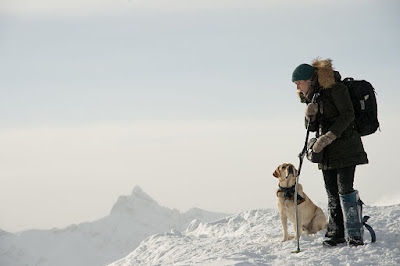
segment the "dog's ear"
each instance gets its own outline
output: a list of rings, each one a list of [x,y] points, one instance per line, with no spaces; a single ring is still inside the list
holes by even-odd
[[[279,170],[279,166],[273,173],[273,176],[277,178],[279,178],[280,174]]]

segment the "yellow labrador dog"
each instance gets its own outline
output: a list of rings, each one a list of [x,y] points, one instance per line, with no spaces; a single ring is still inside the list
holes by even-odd
[[[283,228],[283,241],[286,241],[294,237],[289,238],[288,231],[287,219],[289,219],[293,226],[297,238],[296,222],[295,219],[295,212],[294,199],[297,171],[293,165],[288,163],[283,164],[278,166],[276,170],[274,171],[273,176],[279,179],[279,187],[276,193],[278,200],[278,207]],[[326,218],[324,213],[321,208],[317,207],[308,197],[303,191],[302,185],[298,183],[298,195],[297,199],[298,207],[298,220],[300,232],[299,237],[303,231],[309,234],[314,234],[319,231],[326,228]]]

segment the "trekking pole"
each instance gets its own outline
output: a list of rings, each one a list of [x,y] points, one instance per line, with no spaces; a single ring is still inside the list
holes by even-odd
[[[303,149],[299,155],[298,156],[300,161],[296,178],[295,191],[294,198],[295,212],[296,228],[296,232],[297,250],[292,252],[293,253],[297,253],[301,252],[300,248],[300,244],[299,240],[300,236],[299,226],[298,219],[298,209],[297,202],[298,190],[299,178],[303,162],[304,157],[307,151],[307,145],[309,136],[311,120],[311,117],[310,117],[307,124],[307,129],[305,141]],[[312,103],[315,103],[317,98],[319,95],[319,93],[315,93],[312,99]]]

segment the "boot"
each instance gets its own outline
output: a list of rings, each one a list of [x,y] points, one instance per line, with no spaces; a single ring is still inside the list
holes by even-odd
[[[339,196],[335,197],[328,197],[328,218],[327,231],[325,235],[326,239],[323,241],[323,245],[328,247],[332,247],[338,244],[346,242],[345,238],[344,229],[343,214],[341,209]]]
[[[327,239],[323,241],[323,245],[327,247],[333,247],[346,242],[345,238],[337,238],[333,237],[335,238],[327,238]]]
[[[362,210],[362,202],[359,197],[358,191],[356,190],[348,194],[340,195],[340,199],[343,210],[344,224],[347,236],[348,243],[350,246],[354,246],[363,245],[363,235],[364,231],[363,229]]]

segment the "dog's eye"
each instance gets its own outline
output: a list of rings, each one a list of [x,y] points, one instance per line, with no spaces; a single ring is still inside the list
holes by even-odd
[[[285,169],[286,167],[287,166],[282,166],[282,169]]]

